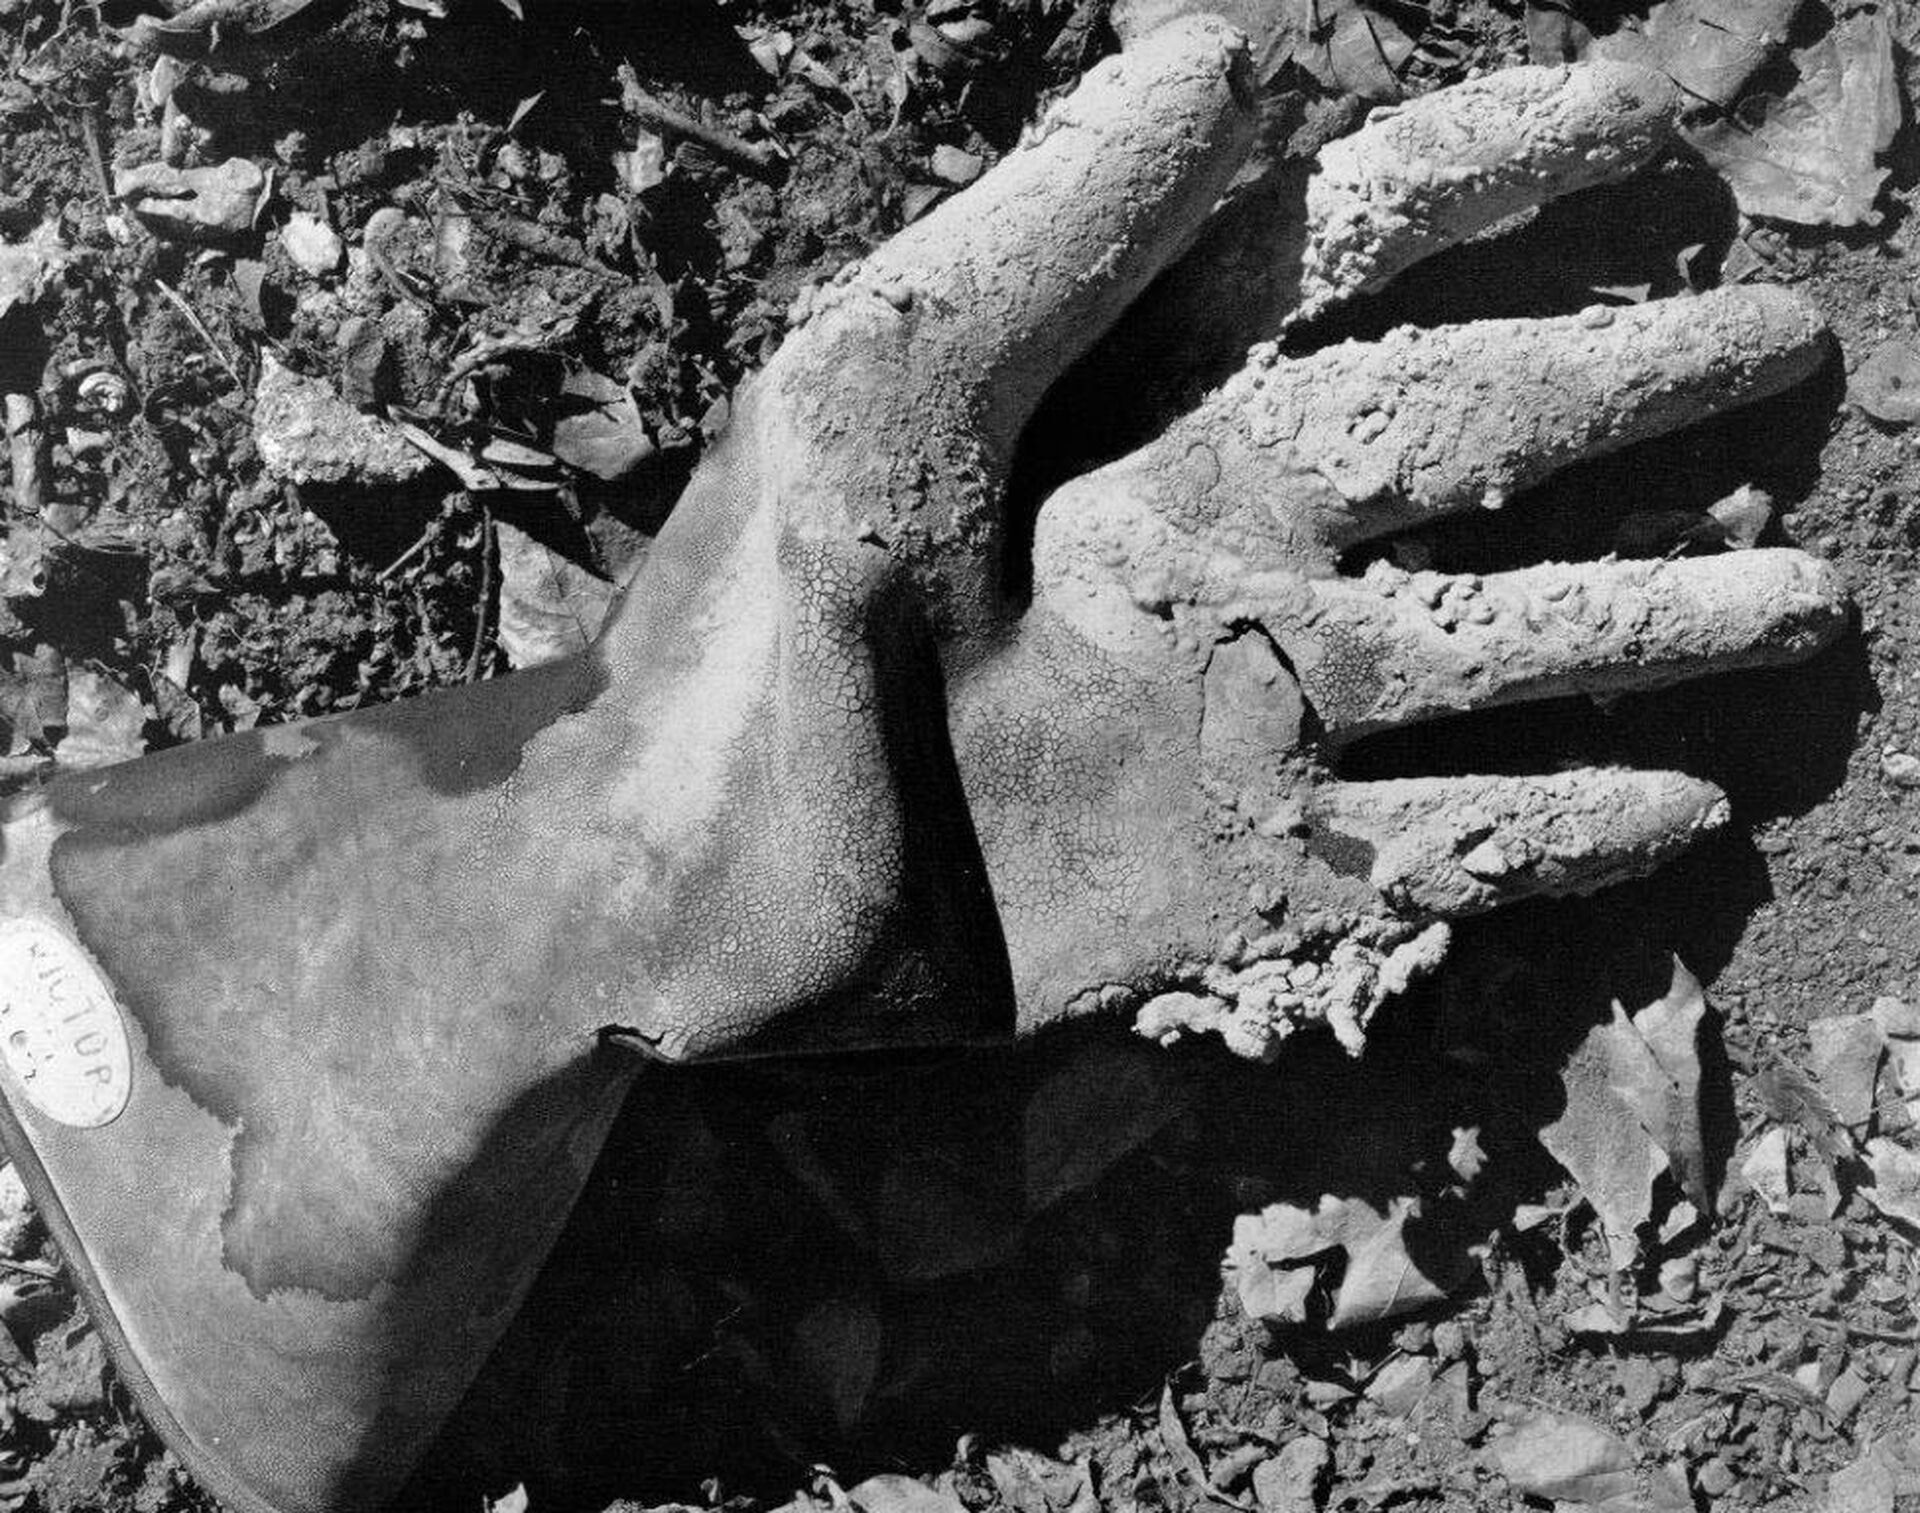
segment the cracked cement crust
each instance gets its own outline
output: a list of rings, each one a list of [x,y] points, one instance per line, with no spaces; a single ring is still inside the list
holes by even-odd
[[[1365,129],[1325,147],[1307,193],[1308,238],[1294,321],[1310,321],[1337,300],[1376,289],[1413,263],[1525,208],[1633,172],[1673,141],[1679,91],[1662,74],[1632,64],[1513,68],[1397,107],[1375,110]]]

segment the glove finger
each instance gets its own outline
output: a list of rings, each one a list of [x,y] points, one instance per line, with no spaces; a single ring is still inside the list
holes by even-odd
[[[1378,289],[1401,271],[1506,219],[1551,200],[1635,173],[1674,140],[1680,96],[1669,79],[1651,70],[1617,63],[1589,63],[1564,67],[1519,67],[1454,86],[1373,116],[1360,130],[1323,148],[1306,192],[1306,237],[1292,322],[1308,321],[1346,298]]]
[[[1415,916],[1446,919],[1475,914],[1528,897],[1584,894],[1651,873],[1727,818],[1727,799],[1714,785],[1676,772],[1605,768],[1532,776],[1473,776],[1323,784],[1306,812],[1309,848],[1338,871],[1364,874],[1397,910]]]
[[[1551,320],[1483,322],[1428,332],[1403,330],[1376,344],[1349,343],[1297,361],[1276,361],[1266,352],[1201,406],[1134,453],[1062,487],[1041,510],[1034,541],[1034,583],[1077,622],[1131,623],[1133,603],[1165,580],[1168,593],[1215,601],[1234,596],[1247,576],[1317,563],[1331,571],[1341,551],[1368,538],[1471,508],[1496,504],[1563,468],[1778,393],[1807,377],[1825,357],[1825,329],[1813,308],[1785,290],[1761,287]]]
[[[1167,430],[1147,468],[1163,474],[1163,457],[1207,447],[1218,461],[1220,490],[1276,500],[1304,499],[1315,537],[1334,550],[1476,506],[1495,507],[1564,468],[1773,396],[1811,377],[1829,353],[1824,323],[1810,303],[1784,289],[1757,287],[1543,320],[1484,321],[1426,332],[1405,327],[1374,343],[1345,343],[1294,362],[1276,360],[1268,348],[1195,412]]]
[[[1641,169],[1673,141],[1677,96],[1670,82],[1655,71],[1618,63],[1591,63],[1556,68],[1520,67],[1455,85],[1372,117],[1356,131],[1323,147],[1314,160],[1273,161],[1258,182],[1244,183],[1187,254],[1129,311],[1050,406],[1064,417],[1099,418],[1108,435],[1165,416],[1167,399],[1139,377],[1162,367],[1215,380],[1236,366],[1251,343],[1270,339],[1517,213],[1581,190],[1624,179]]]
[[[1042,393],[1117,317],[1157,273],[1190,245],[1251,145],[1255,119],[1245,38],[1212,17],[1193,17],[1165,27],[1134,49],[1100,64],[988,176],[891,240],[867,259],[854,278],[898,300],[905,293],[922,321],[946,327],[938,350],[949,373],[982,401],[985,440],[1010,448]]]
[[[1277,603],[1237,605],[1232,617],[1263,622],[1294,668],[1304,696],[1330,739],[1337,743],[1403,724],[1490,706],[1581,693],[1603,697],[1725,672],[1803,661],[1839,636],[1848,614],[1837,574],[1798,549],[1770,549],[1696,559],[1552,564],[1492,575],[1408,574],[1378,563],[1363,578],[1277,584]]]

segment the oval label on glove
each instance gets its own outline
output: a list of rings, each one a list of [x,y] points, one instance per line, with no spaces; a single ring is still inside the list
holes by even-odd
[[[75,943],[56,927],[35,918],[0,922],[0,1056],[20,1090],[47,1117],[69,1127],[96,1128],[111,1122],[124,1110],[131,1092],[131,1055],[125,1026],[106,981]]]

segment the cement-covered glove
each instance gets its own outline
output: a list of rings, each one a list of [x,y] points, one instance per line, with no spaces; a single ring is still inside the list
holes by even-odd
[[[63,781],[7,820],[0,892],[0,1073],[7,1138],[143,1408],[198,1475],[237,1509],[364,1509],[390,1495],[518,1306],[642,1061],[975,1040],[1108,1009],[1161,1036],[1211,1027],[1251,1054],[1315,1018],[1353,1039],[1385,993],[1438,958],[1447,919],[1534,893],[1587,890],[1652,867],[1722,816],[1719,794],[1684,775],[1614,771],[1353,784],[1328,772],[1340,740],[1453,711],[1574,691],[1602,694],[1809,654],[1839,630],[1843,599],[1829,572],[1798,552],[1548,566],[1478,578],[1337,569],[1345,548],[1440,515],[1497,504],[1565,464],[1791,386],[1820,361],[1820,321],[1794,297],[1762,288],[1546,320],[1415,331],[1293,358],[1256,344],[1243,371],[1145,448],[1056,492],[1027,534],[1006,508],[1014,449],[1041,398],[1198,239],[1255,135],[1244,46],[1218,22],[1178,20],[1101,66],[987,177],[820,291],[807,320],[753,382],[595,648],[573,661],[402,705],[214,742]],[[1241,339],[1259,343],[1529,203],[1633,169],[1662,148],[1674,101],[1655,75],[1603,65],[1506,73],[1413,103],[1327,149],[1258,289],[1221,292],[1266,314]]]

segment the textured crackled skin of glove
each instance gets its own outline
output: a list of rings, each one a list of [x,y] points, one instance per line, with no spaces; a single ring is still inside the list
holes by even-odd
[[[1328,149],[1264,264],[1208,226],[1256,135],[1243,44],[1217,21],[1180,19],[1102,65],[984,180],[819,291],[806,320],[754,381],[595,648],[575,660],[463,690],[67,777],[8,816],[0,878],[0,1123],[140,1404],[192,1468],[234,1507],[297,1513],[372,1506],[389,1495],[502,1331],[557,1231],[640,1062],[970,1041],[1108,1010],[1161,1038],[1212,1029],[1249,1055],[1318,1020],[1356,1044],[1375,1005],[1442,954],[1447,920],[1532,894],[1583,891],[1647,871],[1724,817],[1720,794],[1683,774],[1619,771],[1352,784],[1332,775],[1340,742],[1402,723],[1507,701],[1623,690],[1809,655],[1842,627],[1843,596],[1824,567],[1791,550],[1672,562],[1551,564],[1486,578],[1338,570],[1343,549],[1444,514],[1502,504],[1559,466],[1793,386],[1822,361],[1820,321],[1791,295],[1762,289],[1312,349],[1303,322],[1524,205],[1632,171],[1666,148],[1675,101],[1663,79],[1620,65],[1511,72],[1411,103]],[[1054,380],[1083,357],[1131,394],[1148,333],[1180,328],[1180,361],[1244,356],[1240,371],[1144,448],[1058,490],[1033,526],[1031,574],[1015,571],[1005,487],[1020,434]]]

